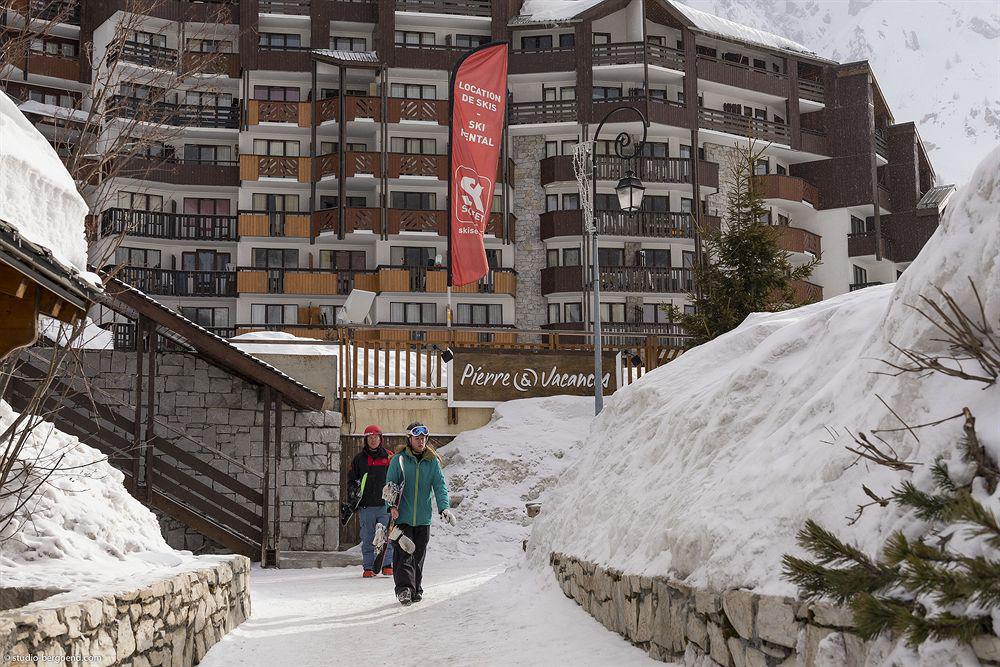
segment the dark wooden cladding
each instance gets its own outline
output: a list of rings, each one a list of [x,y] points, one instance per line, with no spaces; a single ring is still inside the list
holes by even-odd
[[[114,175],[123,177],[181,185],[203,185],[236,187],[240,185],[239,170],[236,163],[204,163],[158,158],[133,157],[126,160],[117,170]]]
[[[104,110],[107,115],[130,118],[140,117],[144,120],[175,126],[237,129],[239,125],[240,109],[238,102],[229,107],[180,104],[161,102],[149,103],[145,100],[120,96],[112,96]]]
[[[803,229],[789,226],[775,226],[778,237],[778,244],[781,249],[787,252],[794,253],[807,253],[817,257],[821,257],[821,236]]]
[[[310,15],[310,10],[311,4],[310,0],[259,0],[259,12],[262,13],[283,15],[306,16]]]
[[[565,101],[531,102],[512,103],[509,107],[509,124],[537,124],[544,123],[577,122],[577,102],[571,100]]]
[[[178,50],[170,48],[132,41],[126,41],[122,43],[120,54],[109,53],[109,60],[113,60],[115,55],[119,56],[122,60],[136,64],[156,68],[174,70],[178,64]]]
[[[399,0],[396,4],[397,11],[414,12],[423,12],[469,16],[486,17],[491,17],[491,0]]]
[[[503,217],[503,213],[491,213],[485,231],[486,235],[492,235],[498,238],[503,238],[504,234],[502,221]],[[508,214],[508,231],[510,240],[514,240],[515,236],[516,219],[513,214]]]
[[[35,74],[73,81],[80,81],[80,60],[75,57],[67,57],[60,55],[41,53],[31,51],[28,57],[28,73]]]
[[[186,51],[182,53],[182,68],[186,71],[196,71],[203,74],[217,74],[233,78],[239,78],[240,72],[239,53],[205,53]]]
[[[690,129],[691,125],[689,111],[685,105],[674,101],[655,98],[651,98],[649,104],[649,119],[651,123],[656,123]]]
[[[736,135],[784,144],[788,144],[790,139],[788,124],[773,122],[707,108],[699,108],[699,123],[701,128],[720,131]]]
[[[643,42],[625,42],[621,43],[595,44],[592,47],[593,66],[642,64],[644,55]]]
[[[798,303],[804,304],[817,302],[823,299],[823,287],[804,280],[797,281],[792,281],[791,285],[794,299]]]
[[[822,82],[808,80],[799,78],[798,83],[799,97],[805,99],[821,103],[825,101],[825,89]]]
[[[781,199],[796,202],[804,201],[816,208],[820,208],[820,195],[818,189],[803,178],[785,175],[770,174],[754,176],[754,183],[760,195],[766,199]]]
[[[857,257],[874,256],[876,253],[876,235],[874,231],[853,233],[848,234],[848,257]],[[896,261],[891,238],[883,232],[882,237],[882,249],[883,257],[891,261]],[[882,218],[883,227],[887,226],[889,216],[887,215]],[[867,220],[872,221],[871,216]]]
[[[583,267],[579,266],[554,266],[541,269],[541,292],[542,296],[556,293],[577,292],[583,292]]]
[[[515,49],[510,51],[508,62],[508,74],[520,74],[558,72],[569,72],[574,70],[576,66],[575,62],[576,52],[575,47],[555,47],[547,49]]]
[[[228,215],[199,215],[113,208],[101,212],[101,236],[125,234],[132,236],[167,239],[190,240],[237,241],[236,216]]]
[[[693,274],[690,269],[682,268],[638,266],[600,266],[600,273],[601,290],[611,292],[672,293],[676,294],[693,292]]]
[[[267,48],[257,46],[253,48],[257,51],[255,57],[256,63],[253,69],[272,71],[283,71],[304,72],[311,71],[311,51],[308,46],[296,50]]]
[[[845,208],[852,206],[871,205],[873,201],[873,194],[871,170],[871,158],[865,155],[847,157],[793,164],[789,168],[791,175],[800,177],[815,186],[822,194],[819,209]]]
[[[630,169],[635,169],[640,179],[649,183],[671,183],[688,184],[692,182],[691,161],[686,158],[661,158],[645,157],[638,160],[623,160],[614,156],[605,156],[598,159],[598,179],[617,181]],[[575,181],[571,155],[545,157],[540,164],[540,178],[542,186],[557,182]],[[702,186],[715,188],[719,187],[718,164],[699,160],[699,182]]]
[[[694,238],[694,220],[690,214],[678,212],[662,212],[644,211],[634,214],[627,214],[620,211],[600,211],[596,212],[598,228],[601,234],[607,236],[617,236],[651,238],[668,238],[673,239]],[[580,210],[547,211],[540,215],[540,239],[545,240],[558,237],[571,236],[579,237],[583,231],[583,216]]]
[[[388,122],[395,123],[406,121],[414,121],[435,122],[440,125],[448,125],[448,100],[394,98],[390,97],[388,101]]]
[[[788,78],[785,74],[777,73],[703,55],[697,55],[697,70],[700,79],[711,81],[740,88],[758,91],[786,98],[788,90]]]
[[[442,236],[447,235],[447,212],[438,210],[415,210],[390,208],[388,212],[388,234],[398,234],[405,231],[410,232],[416,231],[427,232],[433,232]]]
[[[378,8],[377,3],[373,0],[326,0],[326,4],[329,6],[332,16],[336,16],[338,20],[347,22],[376,23],[378,19]]]
[[[448,174],[447,155],[432,155],[397,153],[388,153],[388,178],[415,177],[427,177],[442,180],[447,180]]]
[[[171,296],[183,296],[236,297],[236,273],[232,271],[186,271],[126,266],[121,269],[117,277],[128,284],[148,294]]]
[[[418,69],[443,70],[451,71],[457,63],[461,56],[468,52],[468,49],[444,45],[411,45],[395,44],[392,50],[392,61],[394,66]]]
[[[800,130],[800,150],[819,155],[828,155],[829,153],[827,138],[825,133],[803,129]]]

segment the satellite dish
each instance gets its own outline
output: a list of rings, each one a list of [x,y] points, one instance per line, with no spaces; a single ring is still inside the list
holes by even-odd
[[[352,289],[343,306],[338,310],[337,319],[338,324],[363,324],[370,319],[370,312],[376,296],[375,292],[357,289]]]

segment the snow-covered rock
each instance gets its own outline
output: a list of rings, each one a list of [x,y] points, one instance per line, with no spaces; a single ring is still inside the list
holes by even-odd
[[[535,523],[530,542],[533,560],[543,565],[553,550],[636,574],[667,575],[715,588],[750,587],[766,593],[794,594],[794,587],[780,577],[782,553],[800,553],[794,535],[810,517],[874,554],[888,535],[913,520],[894,509],[868,511],[851,527],[846,519],[866,499],[861,483],[884,495],[902,480],[900,474],[879,466],[852,465],[855,457],[845,450],[851,431],[900,428],[901,424],[880,401],[881,397],[907,424],[916,425],[951,416],[968,406],[978,418],[977,431],[994,456],[1000,455],[1000,388],[942,376],[889,376],[881,359],[900,359],[892,346],[947,353],[939,332],[914,309],[921,295],[934,296],[934,286],[950,292],[969,314],[979,310],[968,279],[978,285],[987,321],[996,328],[1000,315],[1000,147],[978,167],[970,184],[955,195],[936,233],[896,285],[874,287],[787,312],[751,315],[738,329],[693,350],[614,394],[594,426],[578,461],[561,476]],[[923,463],[913,475],[916,484],[930,486],[928,464],[941,453],[953,458],[962,423],[953,421],[918,431],[919,441],[905,432],[885,433],[901,459]],[[1000,515],[1000,499],[979,498]]]

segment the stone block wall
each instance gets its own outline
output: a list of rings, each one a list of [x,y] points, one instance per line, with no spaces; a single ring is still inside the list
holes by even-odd
[[[154,408],[156,420],[204,446],[217,449],[255,472],[263,470],[263,392],[252,384],[193,355],[184,353],[157,353]],[[276,482],[279,499],[280,550],[336,551],[339,545],[340,430],[343,416],[335,411],[301,411],[285,404],[282,414],[282,441]],[[83,361],[91,383],[127,406],[134,405],[136,354],[129,351],[87,351]],[[157,512],[166,540],[172,547],[202,553],[224,553],[229,551],[180,522]],[[260,488],[260,479],[223,457],[163,429],[157,429],[162,436],[252,488]],[[226,488],[206,479],[220,493],[232,495]],[[142,390],[145,404],[146,383]]]
[[[68,603],[59,602],[59,596],[21,608],[0,613],[0,665],[39,664],[131,665],[135,667],[188,667],[201,661],[211,647],[250,615],[249,560],[241,555],[219,560],[217,565],[178,574],[141,588]]]
[[[540,162],[545,156],[545,136],[514,136],[513,141],[512,157],[515,163],[514,213],[516,217],[515,266],[522,279],[518,281],[515,309],[516,324],[519,329],[536,329],[548,321],[546,300],[542,295],[539,277],[546,264],[545,246],[540,237],[540,214],[545,211],[545,192],[540,179]]]
[[[890,648],[889,642],[864,641],[855,633],[852,613],[846,607],[820,602],[804,602],[791,598],[756,594],[747,590],[716,591],[695,587],[667,578],[632,575],[605,568],[562,554],[552,554],[549,559],[565,596],[572,598],[605,627],[645,650],[655,659],[666,662],[680,660],[702,666],[717,665],[724,667],[790,667],[828,665],[860,666],[868,664],[880,664]],[[1000,638],[990,635],[977,638],[971,646],[983,665],[1000,665]]]

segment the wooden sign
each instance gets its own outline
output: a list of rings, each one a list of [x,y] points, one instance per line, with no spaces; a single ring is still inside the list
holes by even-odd
[[[452,349],[454,357],[449,364],[448,407],[494,407],[500,403],[511,400],[559,395],[592,396],[594,392],[594,356],[592,352],[579,351],[496,349]],[[607,352],[602,355],[603,393],[608,396],[618,388],[616,363],[618,354]]]

